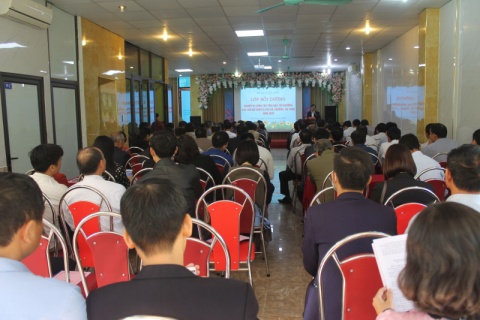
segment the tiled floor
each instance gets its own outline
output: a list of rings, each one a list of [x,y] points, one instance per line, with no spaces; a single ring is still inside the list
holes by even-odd
[[[267,253],[271,276],[267,278],[263,258],[260,254],[252,264],[254,288],[260,307],[259,316],[260,320],[281,319],[302,319],[304,298],[307,285],[311,278],[304,270],[303,266],[301,249],[303,228],[301,204],[297,203],[296,213],[292,213],[292,206],[279,204],[277,200],[284,197],[279,193],[280,187],[277,173],[285,169],[286,159],[286,149],[272,149],[275,166],[275,178],[272,182],[275,186],[275,192],[269,210],[269,219],[273,227],[273,239],[268,244]],[[234,273],[233,277],[248,281],[245,273]]]

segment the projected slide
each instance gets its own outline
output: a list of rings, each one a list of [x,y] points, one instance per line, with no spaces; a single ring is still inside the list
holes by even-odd
[[[236,111],[236,119],[248,120],[253,121],[261,120],[265,123],[267,130],[275,132],[282,131],[290,131],[297,118],[297,88],[245,88],[240,90],[240,100],[235,109],[240,111],[239,115]],[[299,107],[300,111],[301,114],[301,107]]]

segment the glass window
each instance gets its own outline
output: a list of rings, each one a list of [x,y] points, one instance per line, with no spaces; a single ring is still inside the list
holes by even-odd
[[[139,65],[139,56],[138,47],[135,46],[127,42],[125,42],[125,61],[126,67],[125,69],[127,74],[138,75],[140,74]]]
[[[183,88],[188,87],[189,89],[190,85],[190,76],[183,76],[185,77],[180,77],[178,78],[179,88]]]
[[[152,79],[160,81],[164,81],[163,70],[163,58],[159,56],[152,54],[151,53],[152,65]]]
[[[190,120],[191,113],[190,102],[190,90],[188,89],[182,89],[184,90],[180,90],[181,96],[181,114],[182,120],[189,122]]]
[[[141,76],[143,77],[150,78],[150,59],[149,52],[142,49],[140,49],[140,56],[141,72]]]

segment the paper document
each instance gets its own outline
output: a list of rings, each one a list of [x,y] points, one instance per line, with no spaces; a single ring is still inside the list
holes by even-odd
[[[373,241],[372,246],[379,270],[383,285],[392,290],[394,306],[395,311],[402,312],[410,310],[414,308],[414,305],[412,301],[406,299],[399,288],[397,282],[399,274],[405,266],[406,262],[406,246],[407,234],[401,235],[375,239]]]

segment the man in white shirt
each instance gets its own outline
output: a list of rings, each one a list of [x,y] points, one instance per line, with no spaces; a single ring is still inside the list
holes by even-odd
[[[343,123],[343,128],[344,132],[343,133],[345,142],[350,140],[350,136],[353,131],[355,131],[356,128],[352,127],[352,125],[351,121],[348,120]]]
[[[443,124],[439,123],[434,123],[430,128],[430,135],[429,137],[432,143],[422,149],[422,151],[426,156],[432,157],[439,153],[449,153],[452,149],[457,148],[459,144],[454,140],[447,138],[447,128]],[[434,159],[442,163],[447,160],[447,155],[441,155],[437,157]]]
[[[77,156],[77,163],[80,173],[84,175],[84,179],[68,189],[70,190],[80,186],[87,186],[95,189],[105,196],[111,207],[111,212],[120,213],[120,201],[123,194],[126,190],[123,185],[113,182],[104,180],[102,175],[106,167],[106,161],[100,149],[93,147],[88,147],[78,151]],[[89,190],[84,189],[80,189],[68,193],[65,198],[65,203],[61,204],[66,221],[73,230],[75,226],[70,212],[68,206],[69,205],[79,201],[89,201],[97,204],[101,204],[100,211],[110,211],[104,201],[95,193]],[[114,218],[114,232],[123,233],[123,225],[120,219]],[[110,219],[107,217],[101,217],[101,230],[110,230]]]
[[[480,213],[480,146],[476,145],[463,145],[455,149],[454,149],[448,154],[447,167],[445,174],[445,181],[447,186],[451,192],[451,196],[447,198],[447,201],[451,201],[461,203],[474,209]]]
[[[290,150],[290,152],[287,161],[287,170],[279,172],[280,188],[280,193],[286,196],[278,201],[283,204],[287,204],[291,203],[291,198],[288,185],[288,182],[297,178],[301,178],[302,172],[302,160],[300,155],[303,155],[306,147],[311,143],[311,133],[305,129],[300,132],[299,136],[301,141],[301,145]]]
[[[42,219],[44,208],[41,190],[35,182],[24,174],[10,173],[0,173],[0,319],[49,319],[58,320],[62,319],[81,320],[87,320],[85,301],[78,287],[55,279],[45,278],[33,275],[21,261],[34,252],[39,245],[43,226]]]
[[[435,168],[439,170],[432,170],[425,173],[420,176],[420,180],[424,181],[426,180],[435,179],[444,180],[444,173],[439,163],[435,160],[429,157],[424,155],[420,150],[420,145],[418,139],[415,135],[411,134],[406,134],[399,139],[399,144],[403,144],[407,146],[411,152],[414,161],[417,169],[416,173],[417,175],[426,169]]]
[[[236,133],[233,132],[233,127],[231,123],[226,121],[224,124],[224,127],[225,131],[228,135],[230,139],[236,138],[237,137]]]
[[[385,132],[386,130],[386,125],[383,123],[379,123],[375,128],[375,135],[373,135],[374,140],[375,139],[377,146],[377,150],[380,146],[380,145],[386,142],[388,142],[388,137],[387,137]]]
[[[400,129],[396,127],[391,127],[393,128],[388,129],[387,134],[388,142],[382,143],[379,149],[378,156],[378,157],[383,164],[385,157],[385,156],[388,149],[391,145],[396,144],[397,144],[401,136],[401,131]]]
[[[52,204],[55,212],[51,212],[51,209],[47,206],[43,217],[53,224],[53,215],[58,218],[58,208],[59,202],[64,193],[68,190],[67,186],[59,183],[52,177],[59,172],[61,168],[63,154],[63,150],[60,146],[53,144],[43,144],[33,148],[29,154],[32,166],[35,171],[30,177],[37,183],[41,190],[48,198]],[[48,228],[45,232],[49,232]]]

